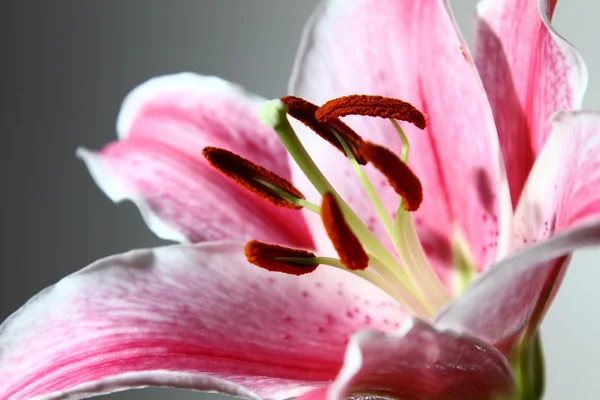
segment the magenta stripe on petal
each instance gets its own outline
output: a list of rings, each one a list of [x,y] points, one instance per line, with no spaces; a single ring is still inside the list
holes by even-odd
[[[479,18],[476,33],[476,62],[493,110],[507,170],[513,204],[516,208],[529,173],[551,132],[550,117],[559,109],[573,109],[581,107],[584,92],[587,85],[587,72],[580,54],[550,26],[550,21],[558,0],[485,0],[480,2],[478,9]]]
[[[266,398],[283,398],[299,394],[304,388],[317,387],[334,378],[341,366],[348,338],[356,331],[368,326],[389,331],[404,321],[405,314],[385,293],[356,277],[334,269],[320,268],[314,273],[301,277],[269,272],[249,264],[243,256],[243,244],[209,243],[197,245],[176,246],[136,251],[104,259],[68,277],[37,295],[1,325],[0,334],[0,398],[13,400],[52,395],[60,398],[93,386],[95,393],[103,393],[130,387],[165,385],[206,390],[242,391]]]
[[[402,125],[411,143],[409,163],[423,184],[424,201],[415,215],[417,229],[430,261],[447,286],[453,285],[452,244],[458,231],[466,240],[477,268],[482,271],[494,262],[499,247],[508,242],[511,208],[492,111],[473,61],[453,18],[447,0],[328,0],[316,11],[306,28],[290,85],[293,94],[319,104],[336,97],[353,94],[367,94],[387,96],[407,101],[426,114],[427,128],[422,131],[408,124]],[[347,160],[319,137],[300,128],[300,133],[316,161],[336,188],[374,233],[390,246],[383,227]],[[367,140],[382,144],[399,153],[402,144],[392,124],[387,120],[363,117],[347,117],[348,124]],[[375,168],[367,166],[366,171],[389,213],[393,214],[397,209],[398,197]],[[302,190],[311,191],[306,181],[296,180]]]

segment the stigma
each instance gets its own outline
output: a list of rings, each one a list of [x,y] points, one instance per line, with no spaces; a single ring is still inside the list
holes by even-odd
[[[304,249],[297,249],[252,240],[245,246],[245,255],[250,263],[270,271],[295,275],[309,274],[319,268],[338,268],[367,280],[387,293],[409,312],[421,318],[430,319],[450,298],[446,289],[429,263],[417,234],[411,213],[418,210],[424,198],[423,188],[418,177],[409,166],[409,142],[398,121],[412,124],[421,130],[426,128],[426,117],[408,102],[379,96],[354,95],[334,99],[318,106],[298,97],[288,96],[265,103],[259,113],[260,121],[273,129],[292,158],[320,195],[320,199],[308,199],[289,181],[266,169],[227,150],[211,147],[204,148],[203,154],[211,166],[246,189],[277,206],[295,209],[305,209],[320,215],[322,223],[338,257],[325,257]],[[288,117],[296,119],[345,155],[358,177],[366,197],[370,200],[396,251],[386,248],[344,200],[317,166],[293,130]],[[382,145],[368,142],[339,118],[350,115],[385,118],[394,126],[402,142],[402,150],[399,155]],[[368,163],[381,172],[398,197],[398,208],[394,216],[388,214],[363,168]]]

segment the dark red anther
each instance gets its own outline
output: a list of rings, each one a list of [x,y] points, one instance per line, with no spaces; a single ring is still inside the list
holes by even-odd
[[[288,114],[304,124],[343,153],[347,155],[340,141],[332,131],[332,127],[341,136],[353,153],[359,164],[364,165],[365,161],[357,150],[363,140],[358,134],[342,121],[336,118],[332,119],[326,122],[321,122],[315,117],[315,113],[320,107],[301,98],[292,96],[281,97],[281,101],[285,103],[288,107]]]
[[[426,126],[425,116],[417,109],[409,103],[396,99],[381,96],[367,95],[351,95],[334,99],[327,102],[320,107],[315,114],[318,121],[330,123],[329,121],[345,116],[352,115],[359,115],[394,119],[406,121],[411,123],[423,130]]]
[[[270,271],[296,275],[303,275],[314,271],[319,264],[317,263],[310,263],[310,259],[315,259],[315,254],[304,250],[290,248],[273,244],[264,243],[256,240],[252,240],[245,245],[245,255],[248,261],[253,264]],[[307,264],[299,263],[295,263],[291,261],[279,260],[277,258],[289,258],[308,259]]]
[[[369,261],[368,256],[357,237],[354,234],[346,222],[342,212],[333,195],[327,192],[323,197],[321,212],[322,220],[327,233],[342,263],[350,270],[363,270],[367,268]]]
[[[404,199],[404,206],[407,211],[416,211],[420,206],[423,200],[423,191],[421,182],[411,169],[396,154],[384,147],[370,142],[365,142],[360,146],[360,151],[368,162],[373,164],[380,172],[384,174],[395,191],[398,194]]]
[[[260,184],[256,179],[261,180],[279,188],[297,198],[305,199],[303,195],[291,182],[264,168],[225,149],[213,147],[205,147],[202,152],[210,165],[229,178],[259,196],[275,205],[288,208],[298,209],[303,207],[291,203],[264,185]]]

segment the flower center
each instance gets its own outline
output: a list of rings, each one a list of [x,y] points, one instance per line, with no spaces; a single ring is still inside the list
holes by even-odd
[[[353,95],[332,100],[319,107],[302,99],[291,96],[267,102],[260,110],[261,121],[275,130],[286,149],[306,176],[322,197],[320,205],[308,201],[301,192],[285,179],[227,150],[209,147],[202,152],[212,166],[244,187],[277,206],[292,208],[305,208],[320,215],[327,233],[339,258],[323,257],[304,250],[295,249],[253,240],[246,245],[245,252],[248,261],[267,270],[297,275],[313,272],[320,264],[341,269],[365,279],[382,289],[414,315],[427,319],[436,313],[449,299],[448,293],[429,263],[417,234],[411,213],[418,209],[423,199],[422,183],[408,166],[409,142],[397,120],[408,122],[423,130],[426,125],[425,116],[409,103],[379,96]],[[347,157],[394,246],[397,257],[380,242],[342,198],[316,165],[298,138],[287,118],[288,114],[310,128]],[[386,118],[393,124],[402,142],[401,154],[397,155],[385,147],[366,141],[338,118],[348,115],[357,115]],[[362,167],[369,163],[380,171],[398,195],[398,209],[394,219],[389,214]]]

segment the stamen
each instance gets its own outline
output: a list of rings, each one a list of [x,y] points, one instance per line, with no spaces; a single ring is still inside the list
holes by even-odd
[[[345,150],[351,165],[364,188],[366,193],[374,207],[389,237],[392,238],[393,233],[392,222],[380,198],[374,188],[365,172],[358,163],[342,137],[336,134],[337,137],[340,143]]]
[[[435,313],[445,304],[450,300],[450,298],[445,287],[431,266],[426,256],[419,240],[411,214],[407,213],[403,213],[399,218],[399,222],[398,226],[399,230],[397,237],[398,242],[396,244],[400,257],[411,280],[423,298],[428,307]]]
[[[300,141],[287,119],[287,114],[288,106],[280,100],[277,99],[266,102],[259,111],[259,118],[265,125],[273,128],[288,152],[300,169],[319,193],[323,194],[329,192],[336,194],[335,190],[327,179],[318,168]],[[365,225],[342,199],[340,205],[347,221],[367,249],[391,268],[400,267],[398,262]],[[337,200],[342,197],[336,195]]]
[[[316,257],[315,260],[321,264],[326,265],[349,272],[364,279],[383,290],[400,304],[410,313],[425,319],[431,318],[433,314],[423,306],[419,300],[415,297],[413,293],[402,286],[398,286],[395,280],[385,276],[376,274],[368,269],[364,270],[359,270],[349,271],[341,261],[335,258],[323,257]],[[370,256],[370,262],[377,264],[378,260]]]
[[[303,208],[299,204],[282,196],[276,191],[271,189],[269,185],[264,185],[262,182],[272,185],[287,193],[297,199],[305,199],[304,195],[287,180],[264,168],[227,150],[214,147],[205,147],[202,152],[210,165],[229,178],[264,199],[275,205],[288,208],[296,209]]]
[[[332,130],[332,128],[340,134],[349,145],[359,164],[364,165],[366,162],[359,153],[357,149],[360,144],[364,141],[358,134],[347,125],[337,118],[330,119],[327,123],[321,122],[314,116],[319,107],[301,98],[290,96],[281,97],[281,101],[288,106],[288,114],[308,127],[339,150],[345,155],[346,153]]]
[[[334,197],[331,193],[324,194],[321,209],[321,214],[324,226],[329,237],[340,258],[341,262],[350,270],[365,270],[368,266],[369,258],[358,239],[345,221],[343,214]]]
[[[388,118],[410,122],[419,128],[423,130],[426,126],[425,116],[417,109],[409,103],[396,99],[381,96],[365,95],[351,95],[331,100],[322,105],[317,111],[315,115],[317,120],[323,122],[327,122],[340,117],[351,115],[360,115],[376,117]]]
[[[279,272],[295,275],[301,275],[313,272],[319,264],[315,260],[315,254],[303,250],[290,248],[273,244],[267,244],[256,240],[252,240],[245,245],[245,255],[248,261],[253,264],[270,271]],[[293,258],[303,262],[295,262],[284,260],[286,258]]]
[[[384,174],[393,188],[404,200],[404,206],[407,211],[415,211],[419,208],[423,198],[423,192],[421,182],[408,166],[403,162],[392,152],[386,148],[370,142],[363,142],[360,148],[360,151],[367,161],[371,162],[378,170]]]

